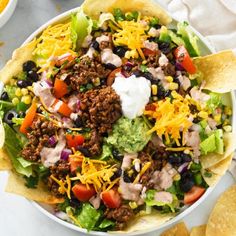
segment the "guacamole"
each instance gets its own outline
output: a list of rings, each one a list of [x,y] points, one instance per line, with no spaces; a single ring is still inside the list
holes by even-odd
[[[124,117],[122,117],[117,121],[113,127],[113,130],[111,135],[107,138],[106,142],[114,147],[119,151],[122,153],[133,153],[141,151],[148,142],[152,136],[147,134],[149,128],[143,119],[143,118],[139,117],[132,120]]]

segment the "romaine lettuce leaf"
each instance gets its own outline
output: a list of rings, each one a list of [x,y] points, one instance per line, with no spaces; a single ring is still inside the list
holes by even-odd
[[[115,226],[115,222],[112,221],[107,219],[104,219],[100,224],[98,227],[100,230],[108,229],[109,227],[109,229],[114,227]]]
[[[212,92],[210,94],[209,92],[210,98],[207,102],[206,101],[207,107],[212,111],[210,112],[214,113],[215,109],[221,105],[222,105],[222,101],[221,96],[222,95]]]
[[[177,34],[181,36],[181,37],[185,43],[185,46],[191,57],[200,56],[200,51],[198,46],[198,42],[199,38],[192,32],[187,22],[179,22],[177,25]]]

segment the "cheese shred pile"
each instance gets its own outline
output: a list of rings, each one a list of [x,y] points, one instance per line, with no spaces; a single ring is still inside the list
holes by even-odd
[[[68,23],[64,24],[58,24],[53,26],[49,26],[48,28],[44,30],[42,34],[37,40],[38,41],[36,49],[34,50],[33,55],[35,55],[37,61],[37,65],[42,66],[40,67],[45,67],[45,64],[47,64],[49,58],[59,56],[68,53],[74,54],[73,49],[72,51],[73,45],[73,43],[71,39],[71,23]]]
[[[117,31],[118,32],[113,35],[113,41],[115,45],[124,45],[128,47],[132,51],[136,51],[145,61],[145,57],[141,49],[143,47],[143,43],[147,38],[148,37],[145,33],[146,30],[148,30],[148,27],[143,25],[139,22],[129,21],[120,21],[118,25],[122,28],[117,30]]]
[[[119,180],[118,178],[112,181],[111,182],[111,178],[114,174],[114,172],[118,169],[114,166],[107,165],[105,161],[96,160],[87,158],[84,157],[82,161],[81,172],[77,172],[77,176],[70,179],[73,180],[78,180],[83,184],[85,184],[88,189],[90,185],[93,185],[96,191],[96,192],[108,190],[112,188],[118,181]]]
[[[154,127],[148,131],[149,134],[155,132],[160,137],[164,136],[168,145],[170,142],[170,137],[175,141],[178,146],[181,145],[179,140],[181,137],[180,132],[182,131],[184,133],[190,128],[192,124],[191,120],[192,116],[189,106],[190,105],[189,99],[185,98],[178,94],[174,91],[172,93],[173,101],[169,98],[153,103],[155,109],[145,111],[144,114],[151,118],[156,120]],[[184,139],[182,142],[184,143]]]

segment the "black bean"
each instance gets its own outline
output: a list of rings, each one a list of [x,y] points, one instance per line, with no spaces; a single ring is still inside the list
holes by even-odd
[[[108,64],[104,64],[104,67],[107,69],[111,69],[112,70],[116,69],[116,66],[115,65],[111,63],[106,63]]]
[[[36,71],[31,70],[31,71],[28,72],[28,77],[31,81],[36,82],[38,81],[39,77],[39,76]]]
[[[180,164],[181,166],[182,160],[182,159],[180,155],[173,153],[175,154],[171,154],[167,157],[169,158],[167,159],[170,164],[179,166]]]
[[[28,60],[30,61],[26,61],[23,65],[23,70],[24,72],[28,72],[34,69],[35,67],[36,69],[36,63],[34,61]]]
[[[72,195],[70,202],[70,204],[71,206],[77,208],[75,207],[80,207],[81,206],[81,202],[76,198],[73,196]]]
[[[3,121],[9,125],[12,125],[13,124],[12,120],[13,118],[17,118],[18,117],[18,113],[14,110],[11,110],[7,112],[4,116]]]
[[[120,154],[118,150],[113,148],[112,150],[112,154],[115,159],[119,161],[122,161],[124,156],[121,154]]]
[[[181,180],[180,183],[180,187],[181,191],[185,192],[189,192],[192,188],[194,185],[194,181],[189,179],[183,179],[185,180]]]
[[[118,168],[114,173],[112,177],[110,179],[111,181],[115,180],[115,179],[120,177],[122,173],[122,172],[121,168]]]
[[[161,42],[158,44],[158,48],[163,52],[161,53],[167,54],[171,52],[171,50],[170,43],[166,42]]]
[[[153,75],[149,72],[145,72],[141,75],[151,82],[155,82]]]
[[[119,56],[120,57],[124,57],[127,50],[127,49],[121,46],[118,46],[114,48],[113,51],[113,52]]]
[[[100,51],[99,44],[96,40],[94,40],[91,45],[95,50]]]
[[[2,94],[0,99],[5,101],[9,99],[9,98],[8,94],[5,90]]]
[[[184,163],[185,162],[191,162],[192,160],[191,156],[189,154],[181,153],[182,162]]]
[[[18,80],[17,82],[17,86],[20,88],[27,88],[25,87],[29,86],[27,81],[25,80]]]
[[[132,181],[127,172],[125,171],[124,170],[123,176],[124,182],[128,183],[132,183]]]
[[[78,146],[77,149],[86,157],[91,157],[91,155],[90,151],[86,148],[81,146]]]
[[[81,116],[78,115],[75,121],[76,128],[77,127],[79,128],[83,126],[83,121],[81,117]]]

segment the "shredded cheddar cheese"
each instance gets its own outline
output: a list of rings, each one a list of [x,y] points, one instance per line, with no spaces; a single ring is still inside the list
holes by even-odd
[[[55,177],[52,175],[49,177],[56,182],[59,186],[58,191],[60,192],[58,193],[64,194],[66,193],[68,198],[71,199],[71,194],[70,196],[71,188],[71,181],[69,175],[66,176],[66,180],[59,180]]]
[[[144,111],[144,114],[156,120],[154,127],[147,132],[150,134],[156,132],[161,139],[164,134],[167,144],[170,143],[170,137],[176,142],[177,146],[180,146],[180,142],[179,140],[181,137],[180,132],[182,131],[184,133],[191,127],[192,123],[190,119],[192,115],[189,107],[190,103],[187,99],[178,94],[174,91],[172,93],[173,101],[169,98],[153,103],[155,110],[148,110]]]
[[[139,182],[139,180],[143,174],[148,170],[146,169],[149,169],[152,163],[150,162],[146,162],[148,163],[145,163],[138,175],[136,177],[134,181],[132,182],[135,184]]]
[[[104,191],[109,188],[109,189],[113,187],[118,181],[117,179],[111,182],[111,178],[116,170],[117,169],[113,166],[107,165],[108,164],[104,161],[97,160],[86,158],[84,156],[82,163],[81,169],[81,173],[77,172],[77,176],[70,179],[73,181],[76,180],[80,180],[81,184],[86,184],[87,188],[89,188],[89,185],[93,185],[96,191],[97,192],[102,191],[100,190]]]
[[[143,47],[143,42],[149,37],[145,34],[145,30],[149,29],[148,28],[148,26],[145,26],[139,22],[131,21],[120,21],[118,25],[122,28],[117,30],[117,33],[113,34],[113,41],[115,45],[125,45],[130,49],[132,53],[129,54],[129,57],[136,57],[136,52],[141,56],[144,61],[146,59],[145,58],[141,48]]]
[[[10,0],[0,0],[0,13],[4,12],[3,11],[6,7],[9,1]]]
[[[58,24],[53,26],[49,26],[46,30],[44,30],[42,34],[37,40],[37,44],[36,48],[32,54],[36,56],[37,64],[40,66],[45,68],[46,67],[50,66],[51,61],[48,59],[50,58],[62,55],[66,53],[70,53],[73,55],[76,53],[72,50],[73,48],[73,44],[71,38],[71,23],[68,23],[64,24]]]

